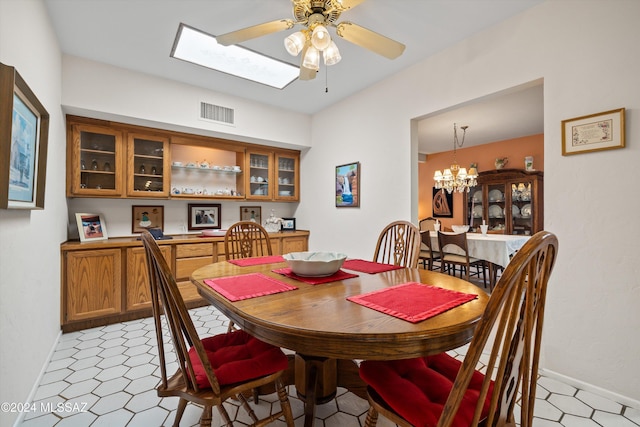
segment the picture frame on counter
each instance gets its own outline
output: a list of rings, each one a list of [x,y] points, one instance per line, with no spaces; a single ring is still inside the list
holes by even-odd
[[[589,152],[623,148],[625,147],[625,108],[622,108],[603,112],[569,119],[562,121],[562,155],[564,156]]]
[[[336,192],[335,197],[335,207],[360,207],[360,161],[347,164],[336,166],[335,173]]]
[[[240,221],[253,221],[259,224],[262,224],[261,207],[259,206],[240,206]]]
[[[47,111],[14,67],[0,63],[0,208],[9,209],[44,209],[49,118]]]
[[[141,233],[143,230],[153,228],[164,230],[164,206],[134,206],[132,208],[132,233]]]
[[[88,242],[108,239],[108,235],[104,218],[101,214],[91,213],[75,213],[80,242]]]
[[[188,230],[195,231],[195,230],[214,229],[221,229],[221,204],[207,204],[199,203],[197,204],[188,204]]]
[[[281,225],[281,231],[295,231],[296,229],[296,219],[294,218],[282,218]]]

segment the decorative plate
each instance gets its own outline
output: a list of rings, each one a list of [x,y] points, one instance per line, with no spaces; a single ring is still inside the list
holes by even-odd
[[[491,205],[489,208],[489,217],[492,218],[501,218],[505,215],[503,215],[503,211],[501,207],[497,205]]]
[[[504,196],[502,192],[500,190],[496,189],[489,191],[489,201],[494,202],[504,201]]]
[[[521,209],[521,215],[523,218],[527,218],[531,216],[532,212],[531,204],[525,204]]]

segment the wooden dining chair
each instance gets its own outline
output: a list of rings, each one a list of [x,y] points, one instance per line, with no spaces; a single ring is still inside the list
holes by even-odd
[[[441,265],[440,261],[441,257],[440,253],[437,251],[433,251],[432,247],[430,231],[428,230],[420,231],[421,239],[421,247],[420,254],[419,258],[423,265],[423,268],[427,268],[432,271],[441,269]],[[438,262],[439,266],[435,267],[434,262]]]
[[[232,421],[222,403],[231,398],[238,400],[256,425],[263,425],[283,417],[288,427],[293,427],[294,423],[290,404],[282,378],[283,371],[288,367],[288,358],[279,348],[263,342],[243,331],[235,331],[200,339],[184,303],[175,280],[156,242],[150,233],[144,230],[141,239],[145,250],[151,294],[152,309],[156,332],[161,379],[156,389],[159,397],[175,396],[180,398],[173,426],[178,427],[188,401],[204,407],[200,422],[200,426],[211,426],[213,406],[217,408],[225,424],[231,427]],[[280,411],[259,420],[244,396],[263,385],[275,386],[281,407]],[[169,366],[179,366],[173,376],[168,372]],[[165,344],[164,337],[170,337],[171,343]],[[168,353],[174,350],[175,358]]]
[[[421,219],[418,224],[419,229],[421,232],[424,231],[435,231],[435,229],[434,225],[437,221],[435,218],[431,217],[428,217]]]
[[[373,259],[374,262],[378,262],[412,268],[417,268],[420,254],[420,245],[421,243],[419,230],[415,225],[407,221],[396,221],[387,225],[380,234],[377,243]]]
[[[520,405],[518,426],[532,427],[547,286],[557,256],[558,240],[552,233],[541,231],[533,236],[513,258],[492,293],[486,308],[477,326],[464,360],[460,361],[445,353],[414,359],[391,361],[363,361],[360,367],[360,376],[366,382],[370,404],[365,427],[375,427],[379,413],[399,426],[476,426],[480,423],[485,426],[515,426],[516,402]],[[485,374],[476,370],[482,356]]]
[[[446,270],[449,274],[456,275],[456,267],[460,267],[461,272],[460,277],[462,277],[462,271],[466,280],[469,282],[471,274],[471,267],[475,267],[476,271],[474,275],[479,277],[482,273],[483,283],[485,287],[487,285],[486,274],[486,264],[483,259],[475,258],[469,256],[468,243],[466,233],[444,233],[438,230],[438,242],[440,254],[441,268],[444,273]],[[464,253],[462,254],[448,252],[455,248],[457,248]]]
[[[259,223],[251,221],[239,221],[230,226],[225,234],[224,244],[226,260],[246,258],[272,255],[272,248],[268,232]]]

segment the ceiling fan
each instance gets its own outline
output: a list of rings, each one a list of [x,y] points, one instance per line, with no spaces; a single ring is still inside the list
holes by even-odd
[[[293,15],[296,20],[284,19],[268,22],[227,33],[216,37],[218,43],[225,46],[239,43],[276,32],[292,29],[296,25],[302,25],[303,29],[285,38],[285,47],[291,55],[296,56],[301,53],[300,80],[307,80],[314,79],[319,68],[319,60],[321,51],[326,65],[333,65],[340,61],[341,57],[338,49],[327,31],[327,27],[334,27],[336,35],[352,43],[388,58],[393,59],[401,55],[405,49],[405,45],[368,29],[348,21],[336,23],[341,14],[366,0],[291,0],[293,7]]]

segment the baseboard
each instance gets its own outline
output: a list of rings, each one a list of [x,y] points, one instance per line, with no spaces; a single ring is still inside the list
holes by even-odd
[[[584,390],[629,407],[640,410],[640,401],[616,393],[576,379],[547,369],[540,369],[540,374],[546,377],[554,379],[573,386],[579,389]]]
[[[57,336],[53,343],[53,344],[42,367],[40,372],[37,377],[27,398],[24,402],[32,403],[39,386],[57,347],[63,331],[59,331]],[[13,427],[19,427],[23,423],[25,415],[28,413],[24,411],[20,411],[18,416],[13,425]]]

